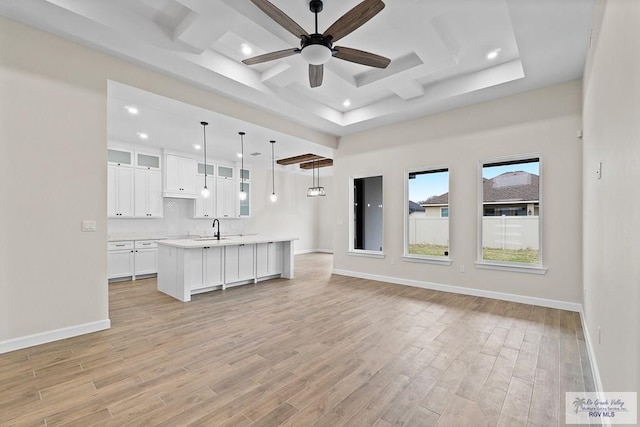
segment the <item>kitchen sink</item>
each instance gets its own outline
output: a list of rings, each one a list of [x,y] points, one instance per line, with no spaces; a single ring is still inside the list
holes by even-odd
[[[217,240],[219,239],[215,237],[198,237],[200,238],[196,238],[193,240],[200,241],[206,241],[213,240]],[[228,237],[222,237],[218,240],[225,240],[231,239]]]

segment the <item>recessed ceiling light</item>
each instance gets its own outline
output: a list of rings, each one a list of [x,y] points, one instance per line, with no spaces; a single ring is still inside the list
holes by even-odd
[[[194,144],[193,146],[196,150],[200,150],[201,149],[201,145],[199,144]]]
[[[132,106],[125,106],[125,109],[132,115],[137,115],[139,111],[136,107]]]
[[[343,102],[343,106],[345,107],[349,107],[351,105],[351,101],[349,99],[345,99]]]
[[[490,60],[497,58],[498,54],[501,52],[501,48],[498,48],[491,51],[487,54],[487,59],[491,59]]]
[[[144,139],[148,139],[148,134],[139,132],[136,134],[140,137],[138,138]]]
[[[245,55],[249,55],[252,54],[253,50],[252,49],[248,44],[244,43],[241,46],[242,53]]]

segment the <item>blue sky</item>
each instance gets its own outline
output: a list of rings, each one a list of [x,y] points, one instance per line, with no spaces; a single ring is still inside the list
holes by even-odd
[[[432,196],[440,195],[449,192],[448,182],[449,180],[449,172],[434,173],[418,175],[413,179],[409,180],[409,200],[416,202],[425,200]],[[539,175],[539,162],[532,162],[513,165],[486,167],[483,170],[483,177],[489,179],[509,171],[524,171],[532,174]]]

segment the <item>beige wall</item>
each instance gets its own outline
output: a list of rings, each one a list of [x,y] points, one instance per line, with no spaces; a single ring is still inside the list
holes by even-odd
[[[640,180],[640,14],[640,2],[628,0],[611,0],[597,3],[601,11],[604,6],[604,15],[596,19],[597,36],[594,40],[585,74],[584,103],[584,214],[584,305],[586,321],[603,385],[604,391],[640,391],[640,270],[637,265],[640,258],[640,201],[638,187]],[[602,161],[602,178],[598,180],[595,174],[597,163]],[[601,331],[601,341],[598,343],[598,327]]]
[[[334,269],[422,282],[450,285],[578,304],[582,301],[581,268],[581,168],[582,145],[575,133],[581,128],[581,82],[575,81],[547,88],[342,138],[336,154],[334,177],[336,220],[334,227]],[[542,200],[544,204],[543,235],[544,265],[549,269],[545,275],[540,275],[476,269],[478,162],[485,159],[538,152],[542,158]],[[404,238],[404,170],[432,166],[448,166],[450,170],[450,192],[451,266],[421,264],[402,261]],[[352,256],[348,255],[348,184],[350,175],[366,176],[380,173],[384,174],[384,260]],[[466,272],[459,272],[462,264]]]
[[[180,81],[0,17],[0,198],[2,205],[0,223],[0,345],[32,335],[108,321],[108,302],[106,272],[106,159],[107,79],[114,80],[207,109],[243,119],[328,146],[336,146],[335,137],[317,132],[241,103],[236,102]],[[98,230],[94,233],[80,232],[81,220],[96,220]]]

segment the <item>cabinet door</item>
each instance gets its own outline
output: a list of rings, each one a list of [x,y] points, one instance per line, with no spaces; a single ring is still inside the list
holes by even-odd
[[[116,184],[117,191],[117,201],[116,203],[118,212],[120,217],[133,217],[133,204],[134,194],[133,190],[134,180],[133,168],[128,167],[117,166],[117,186]]]
[[[127,249],[125,250],[114,250],[108,251],[108,279],[133,276],[134,272],[134,249]]]
[[[239,255],[238,246],[224,246],[225,254],[224,282],[227,284],[233,283],[239,281]]]
[[[195,199],[194,208],[194,218],[214,218],[216,213],[215,210],[215,204],[216,198],[215,196],[217,192],[215,178],[207,177],[207,186],[210,192],[209,197],[205,198],[199,193],[197,198]],[[196,179],[197,185],[197,189],[201,190],[204,186],[204,176],[198,175]]]
[[[195,160],[186,158],[180,158],[180,181],[182,190],[186,193],[196,193],[196,184],[195,180],[197,171],[197,163]]]
[[[206,287],[203,274],[204,268],[204,255],[203,253],[204,249],[200,248],[184,249],[184,263],[185,285],[186,289],[197,290]]]
[[[267,243],[261,243],[256,245],[256,278],[271,276],[274,275],[278,275],[282,273],[282,242],[269,242]]]
[[[163,204],[161,184],[161,172],[156,170],[147,170],[147,204],[149,217],[161,218],[163,215]]]
[[[205,258],[204,267],[204,271],[205,283],[207,287],[221,285],[223,282],[223,247],[205,247],[203,253]]]
[[[250,202],[251,198],[250,185],[248,182],[245,182],[240,184],[241,189],[247,193],[247,199],[239,201],[239,216],[244,217],[250,217]]]
[[[107,209],[107,213],[108,217],[117,217],[117,166],[108,165],[108,186]]]
[[[242,244],[238,246],[239,274],[239,280],[255,279],[255,265],[254,261],[255,251],[255,244]]]
[[[268,271],[269,275],[281,274],[283,270],[282,268],[283,260],[283,246],[282,242],[268,242]]]
[[[179,192],[181,188],[180,179],[180,158],[176,156],[167,155],[165,161],[165,190],[170,191]]]
[[[264,277],[269,275],[269,261],[268,257],[269,247],[268,243],[260,243],[256,245],[256,277]]]
[[[147,178],[147,171],[145,170],[136,169],[134,179],[134,217],[141,217],[145,218],[148,217],[148,201]]]
[[[157,248],[150,249],[135,249],[135,275],[153,274],[157,273]]]
[[[236,192],[236,180],[230,179],[218,178],[216,184],[216,216],[220,218],[235,218],[236,206],[238,199],[239,188]]]
[[[108,165],[108,192],[107,209],[108,217],[120,218],[133,216],[134,177],[132,168],[114,165]]]

